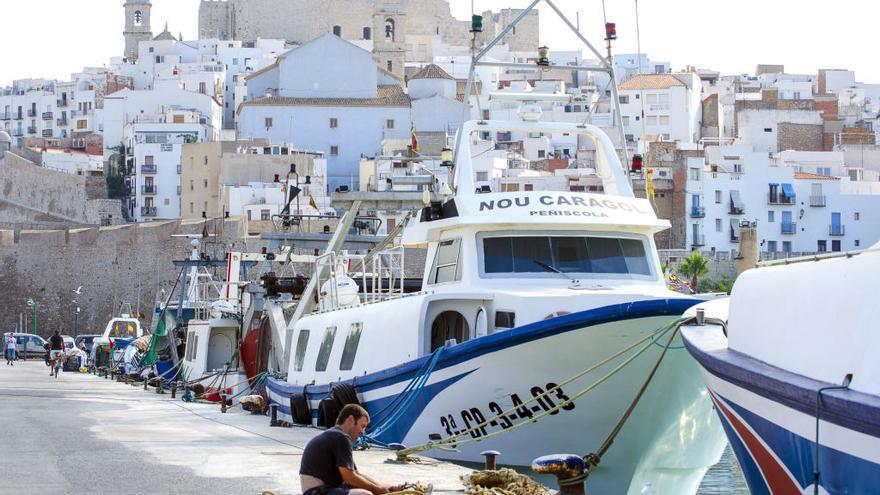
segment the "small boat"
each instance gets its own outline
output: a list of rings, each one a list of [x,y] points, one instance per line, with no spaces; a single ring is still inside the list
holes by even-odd
[[[113,318],[108,322],[102,335],[94,338],[89,358],[94,367],[108,367],[123,360],[124,346],[116,346],[117,341],[126,342],[145,336],[139,320],[128,313],[124,313],[117,317]]]
[[[877,493],[880,488],[880,367],[877,355],[880,350],[880,335],[876,328],[880,311],[871,298],[880,290],[880,242],[867,250],[766,263],[739,276],[729,298],[704,304],[705,322],[681,328],[686,347],[698,362],[708,390],[752,494],[832,494]]]

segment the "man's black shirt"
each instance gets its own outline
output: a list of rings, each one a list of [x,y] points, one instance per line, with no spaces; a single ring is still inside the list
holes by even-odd
[[[300,474],[310,475],[321,480],[327,487],[335,488],[343,486],[343,480],[338,468],[345,467],[353,471],[357,469],[353,458],[351,441],[349,436],[337,427],[333,427],[313,438],[306,446],[301,461]]]
[[[50,350],[64,350],[64,343],[63,338],[59,335],[53,335],[50,339]]]

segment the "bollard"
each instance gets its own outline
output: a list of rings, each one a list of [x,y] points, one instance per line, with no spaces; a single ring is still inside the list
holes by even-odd
[[[496,457],[500,456],[500,452],[493,450],[482,451],[481,454],[485,459],[485,470],[490,470],[492,471],[496,470]]]
[[[270,426],[275,427],[273,426],[278,426],[277,412],[278,404],[274,403],[269,404],[270,418]]]
[[[177,384],[177,383],[175,380],[171,385],[171,398],[174,399],[176,398]]]
[[[143,382],[143,387],[145,392],[148,388],[148,386],[149,378],[145,378]]]
[[[159,378],[158,380],[157,378],[156,389],[156,394],[160,394],[164,393],[163,386],[164,379]]]
[[[695,318],[697,326],[698,325],[703,325],[705,321],[705,309],[699,306],[696,310],[696,314]]]
[[[408,455],[400,453],[407,448],[403,443],[391,443],[387,445],[389,449],[395,452],[397,461],[400,462],[406,462],[408,459]]]
[[[227,411],[227,402],[226,395],[227,394],[224,393],[220,394],[221,404],[221,413],[226,413]]]
[[[585,495],[584,483],[586,476],[584,475],[585,467],[585,460],[580,456],[572,454],[556,454],[537,458],[532,461],[531,468],[536,474],[551,474],[556,476],[559,487],[559,495]]]

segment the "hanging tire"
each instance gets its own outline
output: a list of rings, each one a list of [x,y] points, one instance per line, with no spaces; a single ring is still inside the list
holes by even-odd
[[[329,428],[335,425],[336,420],[339,414],[340,409],[335,398],[328,396],[320,401],[318,408],[317,426],[325,428]]]
[[[311,425],[312,423],[311,411],[306,398],[305,394],[292,394],[290,397],[290,407],[292,420],[295,424],[304,425]]]
[[[340,410],[346,405],[351,404],[361,405],[357,397],[356,391],[353,385],[349,383],[341,383],[332,387],[331,392],[331,396],[334,397]]]

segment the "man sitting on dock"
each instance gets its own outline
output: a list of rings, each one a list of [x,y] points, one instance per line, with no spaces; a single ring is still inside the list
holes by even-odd
[[[369,415],[363,407],[352,403],[343,407],[338,416],[335,426],[323,432],[314,438],[306,445],[301,462],[300,475],[303,495],[382,495],[398,489],[396,487],[385,485],[358,471],[353,458],[352,443],[357,440],[369,424]]]

